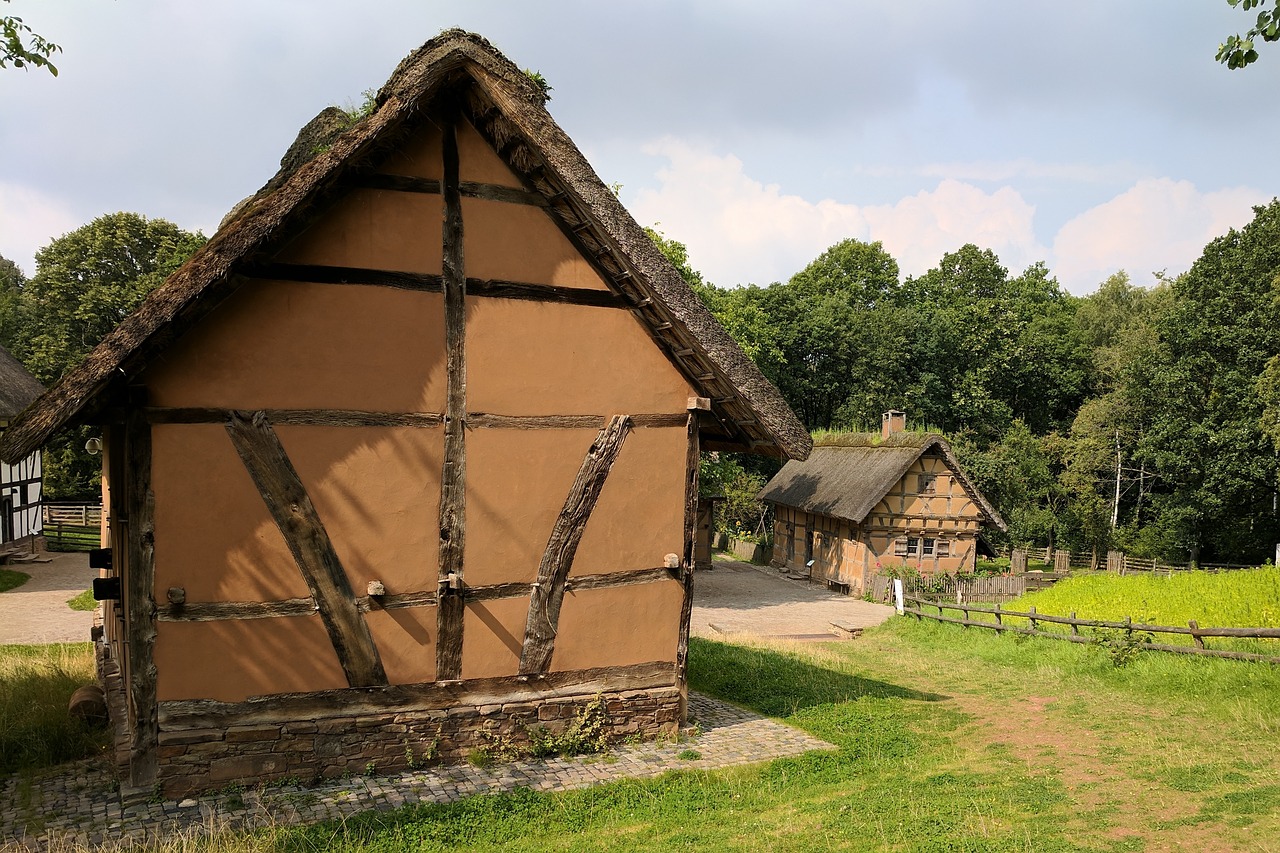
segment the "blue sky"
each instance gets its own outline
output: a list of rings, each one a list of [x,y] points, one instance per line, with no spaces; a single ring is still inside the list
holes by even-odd
[[[1156,271],[1183,272],[1208,240],[1248,221],[1254,206],[1280,194],[1273,150],[1279,120],[1272,104],[1280,75],[1280,46],[1264,45],[1256,65],[1233,73],[1212,59],[1219,41],[1246,28],[1247,16],[1220,0],[934,0],[862,2],[472,2],[185,2],[145,0],[14,0],[3,7],[64,47],[58,79],[40,71],[0,70],[0,252],[32,274],[38,247],[103,213],[127,209],[212,233],[224,213],[267,180],[299,127],[327,104],[349,105],[384,81],[402,56],[445,27],[460,26],[483,34],[520,66],[540,70],[555,88],[549,109],[637,218],[688,244],[694,265],[720,286],[783,280],[840,238],[881,239],[908,275],[922,273],[966,241],[993,249],[1014,273],[1043,260],[1068,290],[1086,294],[1120,268],[1145,285]]]

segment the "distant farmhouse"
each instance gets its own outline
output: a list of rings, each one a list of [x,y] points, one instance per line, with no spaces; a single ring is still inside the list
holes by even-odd
[[[31,549],[42,532],[41,504],[42,498],[42,459],[40,450],[36,449],[10,463],[0,462],[0,556]],[[0,435],[14,417],[45,390],[38,380],[4,348],[0,346]]]
[[[774,564],[811,572],[811,577],[846,586],[852,594],[861,593],[870,577],[890,567],[908,566],[925,575],[973,571],[983,525],[993,525],[1004,531],[1005,522],[964,473],[946,441],[940,435],[906,432],[904,412],[892,411],[884,415],[881,434],[846,434],[820,441],[806,461],[790,460],[760,493],[760,499],[775,506]]]

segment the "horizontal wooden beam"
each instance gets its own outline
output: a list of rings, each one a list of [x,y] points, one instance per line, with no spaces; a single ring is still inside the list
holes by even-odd
[[[159,608],[158,619],[164,622],[191,622],[307,616],[316,612],[314,601],[310,597],[260,602],[252,601],[187,603],[182,605],[167,604]],[[668,580],[680,581],[680,570],[661,567],[569,577],[565,586],[566,593],[643,584]],[[390,610],[437,605],[437,597],[434,591],[417,591],[376,596],[360,596],[355,599],[357,608],[362,613],[382,609]],[[528,597],[533,586],[530,582],[513,582],[477,587],[464,587],[463,595],[466,603]]]
[[[392,413],[331,409],[272,409],[264,411],[266,416],[273,425],[311,425],[345,427],[408,427],[431,428],[442,426],[444,416],[439,413]],[[237,410],[194,407],[164,408],[153,407],[145,409],[145,416],[151,424],[179,424],[226,423]]]
[[[158,715],[160,729],[165,732],[199,729],[222,729],[237,725],[270,725],[299,720],[313,720],[399,711],[447,709],[462,706],[496,705],[515,702],[532,702],[613,692],[675,688],[676,674],[674,661],[657,661],[624,666],[418,684],[397,685],[260,696],[241,702],[224,702],[213,700],[174,700],[159,702]]]
[[[445,422],[443,413],[425,412],[389,413],[334,409],[273,409],[264,411],[268,419],[274,425],[311,425],[341,427],[399,427],[438,428]],[[604,415],[508,415],[474,412],[465,415],[464,420],[467,429],[600,429],[609,419]],[[150,424],[226,424],[234,415],[242,414],[239,410],[210,407],[149,407],[143,411]],[[634,426],[641,428],[659,428],[685,426],[685,413],[642,413],[630,416]]]
[[[427,292],[443,292],[442,275],[323,265],[276,263],[250,265],[239,272],[248,278],[328,284],[379,286]],[[493,279],[466,278],[466,296],[508,299],[618,309],[629,308],[626,300],[610,291]]]
[[[460,181],[459,186],[460,196],[541,207],[549,207],[550,201],[540,194],[520,188],[478,182]],[[373,173],[359,176],[354,183],[357,187],[436,195],[442,194],[441,180],[388,174]]]

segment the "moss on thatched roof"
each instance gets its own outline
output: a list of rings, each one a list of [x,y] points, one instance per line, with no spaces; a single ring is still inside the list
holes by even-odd
[[[267,257],[307,226],[362,173],[396,145],[438,98],[455,102],[528,188],[547,199],[547,210],[620,295],[700,396],[712,399],[711,423],[704,426],[705,447],[804,458],[811,448],[811,438],[774,387],[739,348],[602,181],[545,109],[543,93],[520,69],[478,35],[450,29],[407,56],[379,92],[371,114],[335,135],[337,117],[323,112],[302,134],[282,163],[281,171],[258,193],[234,211],[218,232],[73,370],[22,415],[0,441],[0,458],[23,457],[65,424],[93,421],[103,409],[124,399],[125,387],[148,363],[243,283],[240,272]]]

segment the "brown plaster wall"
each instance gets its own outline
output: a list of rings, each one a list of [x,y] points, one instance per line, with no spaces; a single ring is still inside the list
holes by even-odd
[[[159,701],[200,698],[239,702],[252,696],[343,688],[348,684],[319,615],[307,616],[197,622],[159,622],[154,654],[158,674],[157,697]]]
[[[435,606],[384,609],[372,609],[365,616],[390,684],[413,684],[435,681],[437,614]]]
[[[308,228],[280,251],[275,259],[281,262],[356,267],[433,274],[442,273],[442,241],[440,223],[443,216],[443,200],[441,195],[369,189],[352,189]]]
[[[621,310],[490,298],[471,300],[467,312],[468,403],[469,410],[503,414],[552,415],[577,414],[624,414],[686,411],[690,390],[688,384],[629,312]]]
[[[363,595],[370,580],[381,580],[390,594],[435,590],[438,571],[438,522],[443,449],[443,430],[415,428],[290,426],[275,427],[280,440],[305,486],[340,559],[356,595]]]
[[[185,587],[187,602],[254,601],[307,597],[310,593],[283,538],[222,425],[154,425],[152,429],[153,483],[155,498],[155,598],[164,603],[169,587]]]
[[[523,186],[520,180],[501,160],[470,123],[464,121],[458,126],[457,139],[459,151],[460,180],[518,188]]]
[[[559,513],[588,449],[597,434],[597,430],[520,430],[484,429],[467,432],[466,535],[464,550],[466,584],[476,586],[517,581],[530,583],[536,579],[538,566]]]
[[[463,679],[514,675],[518,672],[520,653],[529,607],[529,597],[513,598],[471,603],[466,606],[463,631],[462,675]]]
[[[661,567],[667,554],[683,555],[685,464],[688,437],[686,427],[637,428],[629,434],[603,488],[596,508],[587,524],[572,567],[571,576]]]
[[[244,286],[146,372],[152,406],[204,406],[247,409],[270,408],[336,408],[392,412],[443,411],[445,393],[442,295],[384,288],[256,280]]]
[[[439,127],[428,118],[422,121],[406,138],[395,151],[391,152],[377,168],[378,172],[405,176],[439,180],[443,179],[443,164],[442,133]]]
[[[607,291],[607,286],[591,266],[573,247],[545,211],[538,207],[465,197],[462,201],[466,271],[469,277],[505,280]]]
[[[561,671],[643,663],[651,661],[674,660],[678,642],[683,585],[676,580],[628,586],[568,592],[563,602],[551,669]]]

